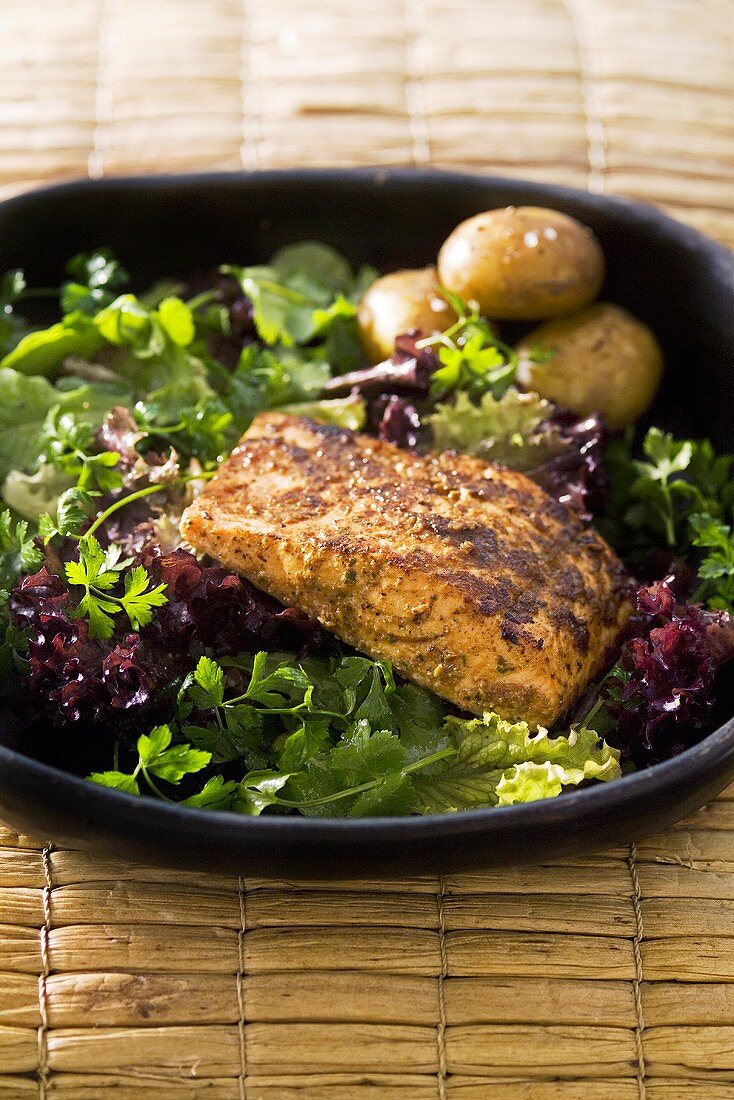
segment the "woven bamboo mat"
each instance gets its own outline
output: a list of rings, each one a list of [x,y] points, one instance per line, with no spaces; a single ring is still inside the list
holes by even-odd
[[[0,831],[0,1097],[55,1096],[92,1100],[117,1090],[126,1098],[234,1100],[429,1100],[722,1100],[734,1098],[734,789],[686,823],[638,846],[546,867],[395,881],[293,883],[177,874],[89,856]],[[0,0],[0,195],[60,177],[141,171],[338,164],[434,164],[552,180],[656,201],[687,221],[734,245],[734,8],[731,0],[341,0],[97,0]]]

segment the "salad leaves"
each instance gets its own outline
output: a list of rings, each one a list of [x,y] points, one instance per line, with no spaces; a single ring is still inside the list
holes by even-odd
[[[121,560],[121,547],[113,544],[105,551],[93,536],[87,535],[79,540],[79,560],[65,563],[65,573],[70,584],[84,589],[84,594],[73,613],[74,617],[86,618],[89,623],[89,637],[109,640],[114,632],[114,615],[125,612],[132,630],[138,631],[152,622],[152,609],[166,603],[165,584],[153,586],[146,569],[141,565],[132,565],[131,559]],[[122,579],[124,591],[120,593],[119,584]]]
[[[400,813],[431,813],[536,800],[591,779],[606,780],[619,776],[619,753],[587,728],[573,729],[566,735],[553,738],[543,729],[532,732],[526,723],[510,723],[491,713],[480,719],[447,718],[435,697],[414,685],[397,685],[389,664],[362,657],[340,657],[329,663],[313,659],[300,663],[261,651],[250,659],[239,659],[225,668],[205,655],[184,683],[177,699],[181,759],[191,760],[192,743],[202,752],[200,769],[242,760],[248,769],[242,781],[225,789],[223,775],[208,776],[205,788],[187,801],[191,805],[209,805],[209,795],[239,812],[257,816],[265,810],[298,811],[308,816],[359,816]],[[139,761],[133,772],[94,773],[93,780],[128,791],[140,772],[145,777],[147,741],[138,740]],[[233,696],[226,688],[233,669],[247,673]],[[155,775],[167,780],[168,774],[149,766]],[[173,735],[167,726],[166,752]]]
[[[155,777],[177,786],[185,775],[198,772],[210,762],[210,754],[185,744],[172,744],[172,732],[168,725],[160,725],[151,730],[150,735],[142,734],[137,741],[138,762],[132,772],[126,773],[117,770],[101,773],[92,773],[88,778],[94,782],[133,794],[140,794],[139,780],[143,780],[156,796],[164,797],[155,782]],[[206,797],[210,797],[212,793],[211,787]],[[221,779],[217,787],[221,788]],[[199,797],[205,794],[202,790]]]
[[[92,781],[126,792],[250,815],[292,813],[323,817],[436,813],[527,802],[621,775],[621,769],[678,752],[709,715],[717,664],[710,652],[710,628],[727,624],[734,607],[734,456],[717,456],[706,441],[680,440],[651,428],[638,455],[628,438],[610,441],[602,469],[603,426],[597,417],[578,418],[516,385],[517,358],[473,304],[445,293],[458,320],[442,334],[401,334],[391,358],[370,367],[364,363],[357,324],[358,303],[376,272],[359,270],[327,245],[309,241],[279,250],[266,265],[226,265],[187,284],[164,283],[137,294],[120,262],[106,249],[73,258],[59,293],[60,315],[47,327],[32,329],[17,312],[27,292],[22,272],[9,272],[0,285],[0,478],[6,510],[0,514],[0,663],[21,670],[40,717],[70,739],[83,723],[96,722],[110,769],[88,762]],[[677,601],[664,590],[640,589],[637,630],[600,686],[586,719],[549,732],[498,716],[462,717],[427,690],[401,681],[387,662],[356,655],[295,608],[286,608],[215,563],[201,562],[181,546],[178,522],[182,509],[259,412],[271,407],[369,433],[407,448],[451,449],[527,472],[562,504],[595,521],[634,567],[660,549],[682,555],[696,579],[693,596],[710,610]],[[606,505],[600,505],[605,470],[611,482]]]
[[[480,314],[476,303],[468,303],[442,287],[442,294],[457,315],[457,321],[445,332],[420,340],[417,347],[432,347],[438,350],[439,365],[432,375],[430,387],[431,397],[441,399],[456,391],[462,391],[477,399],[488,392],[498,400],[513,382],[517,371],[517,357],[514,351],[496,337],[491,326]]]
[[[439,404],[429,420],[433,433],[433,442],[437,450],[452,449],[475,455],[518,469],[532,468],[546,457],[549,449],[547,435],[537,430],[553,411],[550,403],[533,394],[521,392],[510,386],[499,399],[490,391],[484,393],[478,403],[471,400],[465,391],[458,392],[452,401]]]
[[[694,596],[714,609],[734,610],[734,544],[732,540],[732,518],[734,514],[734,455],[716,455],[709,440],[678,440],[654,427],[648,430],[642,445],[643,459],[632,458],[631,439],[613,441],[608,448],[606,465],[611,475],[611,489],[608,509],[598,522],[602,533],[635,564],[651,550],[665,548],[690,561],[697,573],[699,583]]]

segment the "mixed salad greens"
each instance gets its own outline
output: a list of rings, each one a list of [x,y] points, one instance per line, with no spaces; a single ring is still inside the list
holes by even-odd
[[[733,456],[716,456],[708,441],[676,440],[654,427],[644,437],[638,459],[630,436],[611,436],[597,416],[579,417],[515,386],[518,358],[470,303],[448,296],[457,320],[442,335],[404,334],[388,361],[365,366],[357,330],[357,305],[376,273],[353,272],[346,260],[324,244],[307,242],[280,250],[266,267],[229,266],[133,294],[126,271],[108,250],[72,258],[61,290],[27,289],[22,271],[8,272],[0,288],[0,476],[5,509],[0,516],[1,655],[5,691],[31,700],[37,739],[76,747],[72,755],[92,781],[130,793],[254,815],[267,811],[325,816],[430,813],[530,801],[669,757],[699,738],[710,720],[719,670],[734,653]],[[640,580],[636,613],[616,663],[581,703],[567,726],[550,732],[492,714],[468,719],[427,691],[395,677],[389,664],[353,653],[297,609],[286,608],[213,561],[199,560],[181,542],[177,524],[183,511],[259,410],[288,408],[412,448],[461,450],[527,473],[560,501],[595,523]],[[47,327],[32,327],[24,317],[25,302],[45,295],[61,317]]]

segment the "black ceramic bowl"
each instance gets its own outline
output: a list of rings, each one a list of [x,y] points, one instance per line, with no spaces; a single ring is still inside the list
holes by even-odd
[[[673,430],[711,437],[719,448],[732,448],[732,404],[734,396],[734,257],[725,249],[649,207],[553,186],[482,177],[405,171],[296,171],[127,179],[74,183],[31,193],[0,204],[0,270],[22,265],[33,285],[58,285],[68,256],[103,245],[112,246],[140,285],[222,262],[263,262],[278,246],[307,237],[326,240],[357,262],[388,269],[432,263],[443,239],[460,220],[484,209],[512,204],[547,205],[569,213],[591,226],[604,246],[609,270],[603,296],[628,307],[654,327],[666,351],[667,374],[653,420]],[[698,808],[734,778],[734,720],[729,720],[698,745],[670,761],[622,779],[528,805],[422,818],[326,820],[285,817],[250,818],[187,809],[135,798],[97,786],[27,756],[23,750],[23,714],[0,715],[0,817],[19,830],[63,844],[200,869],[219,868],[238,873],[343,876],[377,873],[442,872],[513,861],[549,859],[595,846],[631,841]]]

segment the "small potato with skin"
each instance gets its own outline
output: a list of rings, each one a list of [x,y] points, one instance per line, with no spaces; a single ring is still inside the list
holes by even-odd
[[[358,322],[362,346],[370,362],[379,363],[393,354],[396,337],[413,329],[420,329],[427,335],[443,331],[451,326],[457,319],[455,313],[442,296],[434,266],[422,269],[397,271],[378,278],[365,293],[358,311]]]
[[[595,299],[603,282],[605,267],[602,249],[591,230],[575,219],[557,211],[538,207],[510,207],[483,212],[461,223],[445,241],[438,256],[438,275],[440,284],[465,299],[475,299],[483,315],[498,320],[538,320],[574,313]]]
[[[574,315],[551,321],[531,331],[517,347],[519,361],[517,380],[521,386],[580,414],[599,413],[612,428],[621,428],[635,422],[653,401],[663,372],[663,359],[660,347],[651,330],[626,310],[610,303],[598,303]],[[535,362],[532,357],[539,352],[541,361]]]

